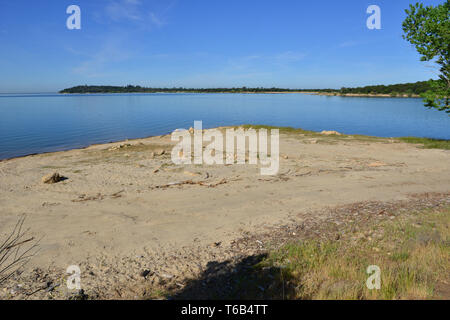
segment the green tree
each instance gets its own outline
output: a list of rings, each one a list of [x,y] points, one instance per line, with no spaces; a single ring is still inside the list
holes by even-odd
[[[450,96],[450,68],[449,64],[450,60],[450,0],[446,0],[445,2],[435,7],[431,6],[424,7],[420,2],[410,6],[406,11],[407,16],[403,23],[404,39],[413,44],[421,56],[421,61],[433,61],[438,64],[440,73],[438,81],[430,81],[430,85],[431,89],[422,94],[426,106],[450,113],[450,108],[449,104]]]

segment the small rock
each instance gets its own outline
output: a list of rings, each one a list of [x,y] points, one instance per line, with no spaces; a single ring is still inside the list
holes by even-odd
[[[109,148],[108,151],[113,151],[122,149],[127,147],[131,147],[133,145],[129,144],[123,144],[119,145]]]
[[[46,184],[54,184],[64,180],[66,179],[58,173],[57,172],[52,174],[47,175],[42,178],[42,182]]]
[[[338,136],[342,135],[342,134],[336,131],[325,131],[325,130],[321,132],[321,134],[326,135],[340,135]]]
[[[150,270],[143,270],[140,274],[140,276],[145,278],[152,273],[151,272]]]
[[[158,156],[161,156],[165,154],[167,152],[163,149],[158,149],[160,150],[156,150],[155,154]]]
[[[13,295],[17,294],[23,291],[24,289],[23,290],[23,285],[21,284],[16,285],[14,288],[11,289],[10,293]]]
[[[367,166],[372,167],[377,167],[386,166],[387,164],[383,162],[379,161],[371,163]]]

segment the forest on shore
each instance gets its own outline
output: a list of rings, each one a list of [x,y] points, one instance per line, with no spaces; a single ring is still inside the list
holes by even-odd
[[[267,88],[260,87],[254,88],[247,87],[231,88],[188,88],[180,87],[166,88],[146,87],[130,85],[124,86],[83,85],[65,89],[59,92],[63,94],[85,94],[108,93],[179,93],[183,92],[188,93],[266,93],[289,92],[310,92],[325,93],[348,94],[378,94],[401,95],[413,96],[414,95],[419,95],[431,89],[432,84],[435,80],[421,81],[413,83],[409,83],[388,85],[374,85],[361,87],[349,88],[344,87],[340,89],[298,89],[276,88],[277,87]]]

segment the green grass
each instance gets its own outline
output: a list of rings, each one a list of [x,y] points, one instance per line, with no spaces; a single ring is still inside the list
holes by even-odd
[[[235,126],[236,129],[240,127],[246,129],[252,128],[255,129],[279,129],[281,134],[302,134],[307,137],[321,138],[322,140],[333,141],[346,140],[350,140],[364,142],[389,142],[393,139],[370,136],[360,135],[331,135],[327,136],[317,132],[305,130],[299,128],[287,127],[280,127],[261,125],[253,125],[248,124],[240,126]],[[450,140],[436,139],[427,138],[409,137],[402,137],[394,139],[394,141],[409,143],[414,144],[420,144],[423,148],[428,149],[439,149],[450,150]]]
[[[434,139],[427,138],[407,137],[403,137],[398,139],[400,140],[400,141],[413,144],[419,144],[423,145],[423,148],[430,149],[439,149],[450,150],[450,140],[446,140]]]
[[[257,299],[284,299],[301,300],[305,299],[348,300],[434,299],[450,299],[450,274],[448,270],[450,263],[450,205],[431,209],[402,212],[381,220],[377,219],[351,223],[335,229],[333,223],[324,227],[320,237],[312,235],[308,238],[300,240],[293,240],[279,247],[274,247],[262,253],[243,257],[233,263],[229,261],[210,263],[200,275],[188,280],[184,288],[180,290],[173,286],[166,291],[166,297],[178,299],[236,299],[240,300]],[[366,270],[373,264],[380,268],[381,288],[370,290],[366,285],[369,275]],[[336,231],[340,236],[336,238]]]
[[[300,128],[286,127],[281,127],[262,125],[257,125],[245,124],[247,125],[236,126],[233,128],[242,128],[247,129],[251,128],[259,130],[260,129],[265,129],[270,130],[275,129],[279,129],[280,134],[292,135],[293,136],[309,138],[319,138],[318,143],[325,142],[329,143],[341,141],[348,141],[371,142],[379,142],[386,143],[392,139],[371,136],[359,135],[348,135],[344,134],[338,135],[325,135],[315,131],[305,130]]]
[[[241,126],[237,126],[234,128],[241,128],[248,129],[252,128],[257,130],[262,129],[266,129],[270,130],[275,129],[279,129],[281,134],[282,133],[291,133],[310,134],[316,134],[316,132],[312,131],[304,130],[300,128],[286,127],[280,127],[264,125],[256,125],[246,124]]]
[[[277,298],[298,299],[427,299],[439,297],[435,290],[436,284],[448,284],[450,280],[448,270],[450,262],[450,250],[449,246],[450,236],[450,208],[438,211],[424,211],[411,214],[406,218],[396,221],[386,221],[377,226],[370,226],[366,229],[383,233],[382,238],[369,240],[365,237],[355,242],[350,241],[351,235],[340,241],[326,241],[310,240],[298,243],[291,243],[269,253],[268,258],[255,266],[258,270],[283,266],[275,281],[289,283],[292,290],[283,289],[283,294],[279,293],[280,287],[270,294]],[[366,269],[370,265],[378,265],[381,270],[381,290],[370,290],[364,285],[367,278]]]

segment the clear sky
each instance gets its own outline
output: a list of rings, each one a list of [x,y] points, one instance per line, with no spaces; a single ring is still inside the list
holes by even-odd
[[[401,0],[317,0],[313,1],[297,0],[166,0],[162,1],[144,0],[0,0],[0,92],[54,92],[64,88],[81,84],[122,85],[130,84],[158,87],[240,87],[331,88],[419,81],[437,77],[431,63],[420,62],[415,49],[402,38],[401,25],[408,5],[417,1]],[[382,30],[370,30],[366,27],[367,7],[373,3],[381,8]],[[81,30],[67,30],[67,7],[73,4],[81,7]],[[439,5],[444,0],[423,0],[425,4]]]

